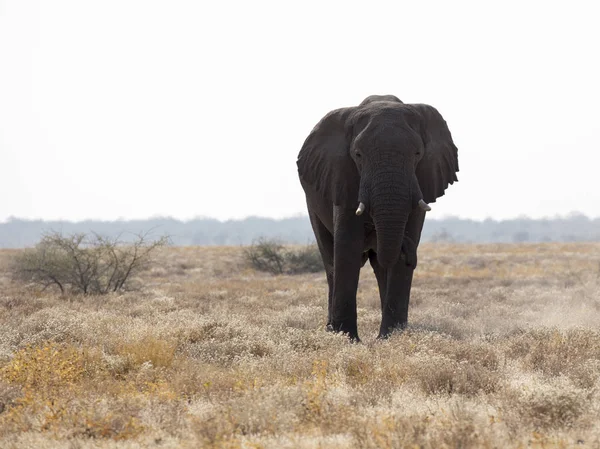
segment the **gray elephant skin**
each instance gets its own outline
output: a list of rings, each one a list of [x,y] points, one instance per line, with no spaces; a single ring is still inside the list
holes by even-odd
[[[406,327],[413,272],[417,265],[417,250],[428,204],[442,196],[449,185],[457,181],[458,153],[445,120],[434,107],[423,104],[405,104],[393,95],[373,95],[365,99],[360,105],[332,110],[317,124],[306,139],[298,156],[297,163],[300,181],[305,192],[309,217],[324,264],[329,289],[327,330],[345,333],[354,341],[358,341],[356,296],[360,269],[369,260],[377,280],[381,301],[382,319],[378,338],[386,338],[392,331]]]

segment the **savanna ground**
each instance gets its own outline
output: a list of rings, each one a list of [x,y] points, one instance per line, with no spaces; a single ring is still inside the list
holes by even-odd
[[[240,248],[165,248],[155,268],[142,276],[142,291],[101,297],[67,297],[14,283],[6,271],[14,251],[0,251],[0,448],[194,448],[198,447],[257,448],[535,448],[600,447],[600,244],[547,244],[533,245],[422,245],[413,290],[408,330],[384,342],[375,342],[381,313],[375,281],[368,264],[362,271],[359,292],[359,331],[364,343],[353,346],[342,336],[325,333],[327,285],[323,273],[277,277],[253,271],[245,265]]]

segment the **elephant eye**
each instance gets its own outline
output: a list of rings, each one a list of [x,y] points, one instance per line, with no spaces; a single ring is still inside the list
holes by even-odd
[[[360,152],[356,151],[355,154],[357,158],[361,158],[362,156],[362,154]]]

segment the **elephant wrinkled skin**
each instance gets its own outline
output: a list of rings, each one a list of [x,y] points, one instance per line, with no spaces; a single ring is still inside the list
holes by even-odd
[[[375,273],[380,293],[382,316],[379,338],[387,337],[392,331],[406,326],[413,272],[417,264],[417,249],[428,205],[444,194],[447,187],[457,180],[458,154],[446,122],[435,108],[422,104],[405,104],[393,95],[377,96],[367,97],[359,106],[338,109],[330,112],[317,124],[304,142],[297,161],[300,181],[305,192],[309,216],[324,264],[329,288],[327,329],[348,334],[351,339],[358,340],[356,298],[360,268],[369,260]]]

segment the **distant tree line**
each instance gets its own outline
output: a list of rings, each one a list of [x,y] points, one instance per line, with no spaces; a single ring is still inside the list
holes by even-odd
[[[206,218],[183,221],[170,218],[155,218],[144,220],[114,221],[85,221],[79,222],[28,220],[12,218],[4,223],[0,223],[0,247],[5,248],[31,247],[40,241],[45,232],[55,231],[67,234],[92,232],[111,238],[119,236],[122,241],[135,240],[135,236],[153,229],[160,235],[169,235],[173,244],[179,246],[202,245],[248,245],[260,238],[274,238],[287,243],[307,244],[315,241],[307,216],[302,216],[279,220],[267,218],[250,217],[242,220],[231,220],[222,222],[215,219]],[[426,220],[422,241],[468,243],[507,242],[514,243],[559,241],[564,242],[587,241],[600,241],[600,218],[591,219],[581,214],[574,213],[568,216],[548,219],[531,219],[526,217],[508,220],[495,220],[489,219],[481,221],[460,218],[430,219]]]

